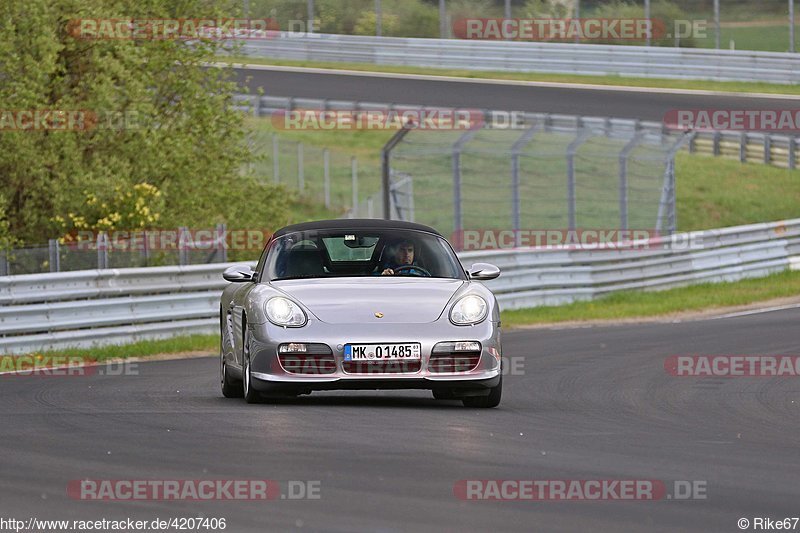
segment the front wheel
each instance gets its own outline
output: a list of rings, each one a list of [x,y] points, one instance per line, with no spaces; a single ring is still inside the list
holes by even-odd
[[[243,377],[243,395],[246,402],[250,404],[259,403],[260,399],[260,394],[252,388],[250,361],[250,334],[246,330],[245,334],[243,350],[243,367],[242,371]]]
[[[227,371],[227,366],[223,360],[221,364],[220,374],[221,388],[222,393],[225,398],[239,398],[243,397],[243,383],[230,377]]]
[[[497,407],[500,403],[502,395],[502,374],[500,380],[497,386],[491,388],[489,394],[485,396],[481,396],[467,397],[462,399],[462,402],[465,407],[480,408],[492,408]]]
[[[225,361],[224,338],[223,332],[221,330],[220,343],[220,379],[221,391],[224,397],[229,398],[241,398],[243,395],[243,385],[241,381],[236,380],[230,376],[227,370],[227,366]]]

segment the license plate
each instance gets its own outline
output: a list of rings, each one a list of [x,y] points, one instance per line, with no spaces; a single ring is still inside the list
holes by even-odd
[[[391,344],[346,344],[344,348],[344,361],[386,361],[409,360],[421,360],[421,345],[418,343],[393,343]]]

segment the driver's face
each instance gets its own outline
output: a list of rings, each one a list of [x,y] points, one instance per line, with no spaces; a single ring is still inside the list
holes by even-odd
[[[414,259],[414,249],[413,245],[408,243],[404,243],[399,246],[395,254],[395,258],[396,262],[400,265],[409,265],[413,263]]]

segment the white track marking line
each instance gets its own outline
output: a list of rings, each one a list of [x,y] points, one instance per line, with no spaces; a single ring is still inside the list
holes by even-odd
[[[732,318],[747,316],[791,309],[800,308],[800,304],[790,304],[788,305],[772,307],[739,312],[716,316],[707,318],[709,320],[714,320]]]

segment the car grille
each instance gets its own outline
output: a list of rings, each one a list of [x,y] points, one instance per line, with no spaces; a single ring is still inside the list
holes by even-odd
[[[336,370],[336,363],[332,352],[329,346],[322,344],[307,344],[308,350],[306,353],[279,353],[278,357],[281,365],[287,373],[294,374],[333,374]]]
[[[402,374],[419,372],[421,368],[421,361],[373,361],[343,362],[343,372],[357,374]]]
[[[442,373],[465,372],[474,370],[478,365],[480,360],[481,354],[480,350],[472,352],[457,352],[451,351],[453,343],[438,343],[433,349],[428,365],[428,370],[432,373]]]

